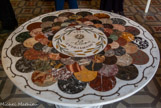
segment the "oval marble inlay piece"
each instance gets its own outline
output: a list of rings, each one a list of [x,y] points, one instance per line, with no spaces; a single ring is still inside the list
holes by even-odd
[[[87,83],[86,82],[82,82],[78,80],[73,76],[72,76],[66,80],[58,80],[58,86],[60,90],[66,93],[70,94],[74,94],[78,93],[82,91],[86,88]]]
[[[55,83],[57,80],[53,77],[51,73],[47,72],[36,71],[32,73],[32,77],[31,78],[33,83],[38,86],[43,87],[49,86]]]
[[[136,53],[132,54],[129,55],[133,58],[133,64],[141,65],[145,64],[149,62],[149,56],[144,52],[140,50],[139,49]]]
[[[20,57],[23,56],[23,55],[27,48],[22,44],[18,44],[11,49],[11,54],[16,57]]]
[[[122,66],[118,66],[119,71],[118,72],[116,75],[117,78],[124,80],[131,80],[135,79],[138,75],[139,74],[138,70],[136,66],[132,64],[132,65],[127,66],[123,66],[122,68]]]
[[[115,76],[118,72],[118,68],[116,64],[112,65],[103,65],[103,67],[97,72],[100,73],[100,74],[105,76],[108,77]]]
[[[114,88],[116,84],[116,79],[113,75],[112,77],[107,77],[103,75],[98,74],[96,78],[92,81],[89,83],[90,87],[94,89],[95,90],[99,91],[104,92],[108,91]]]
[[[19,72],[26,73],[32,72],[34,69],[33,64],[35,63],[32,61],[28,60],[24,58],[19,59],[16,63],[15,66],[15,67]]]
[[[131,42],[137,45],[139,49],[145,49],[149,46],[149,42],[147,40],[140,37],[135,37],[135,40]]]

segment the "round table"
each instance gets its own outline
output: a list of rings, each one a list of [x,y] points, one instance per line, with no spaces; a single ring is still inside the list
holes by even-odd
[[[10,34],[3,47],[2,56],[2,61],[5,72],[14,84],[25,93],[35,98],[49,103],[56,104],[56,107],[60,108],[65,107],[93,107],[98,108],[105,104],[108,104],[119,101],[128,97],[139,91],[141,89],[152,79],[157,70],[160,59],[158,47],[154,39],[149,32],[137,23],[123,16],[108,12],[99,10],[87,9],[76,9],[72,10],[66,10],[53,12],[42,15],[32,19],[23,24]]]

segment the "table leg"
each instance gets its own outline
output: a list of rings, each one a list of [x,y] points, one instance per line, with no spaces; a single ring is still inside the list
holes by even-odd
[[[103,108],[103,106],[88,106],[80,107],[76,107],[66,106],[56,105],[55,104],[56,108]]]

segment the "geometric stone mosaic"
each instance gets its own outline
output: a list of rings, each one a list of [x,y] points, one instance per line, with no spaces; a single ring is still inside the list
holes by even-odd
[[[126,17],[131,19],[138,23],[147,29],[152,35],[155,39],[159,47],[160,50],[161,48],[161,0],[152,0],[151,3],[148,13],[144,13],[144,8],[145,10],[147,0],[124,0],[124,12]],[[141,90],[132,96],[121,101],[106,105],[103,106],[103,108],[161,108],[161,64],[160,64],[157,72],[151,81]],[[52,104],[46,103],[44,102],[31,97],[20,90],[9,80],[4,71],[2,66],[1,59],[0,62],[0,108],[8,108],[8,103],[11,106],[23,108],[27,106],[27,107],[32,108],[54,108],[56,107]],[[33,18],[46,13],[55,11],[54,0],[10,0],[14,9],[19,25],[19,26],[25,22]],[[84,8],[99,9],[100,1],[101,0],[77,0],[79,8]],[[5,34],[0,34],[0,54],[3,45],[5,41],[9,34],[10,33],[3,33]],[[65,9],[68,9],[68,5],[69,4],[65,3]],[[1,25],[0,28],[1,30]]]

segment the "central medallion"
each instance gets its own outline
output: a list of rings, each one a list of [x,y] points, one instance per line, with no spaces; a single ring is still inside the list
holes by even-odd
[[[53,45],[59,52],[69,56],[78,57],[85,57],[89,56],[94,55],[100,52],[106,47],[107,43],[107,38],[105,34],[101,31],[96,28],[88,26],[80,25],[75,25],[77,26],[72,26],[62,29],[55,34],[52,41]]]
[[[84,35],[82,34],[78,34],[74,37],[77,39],[83,39],[84,37]]]

